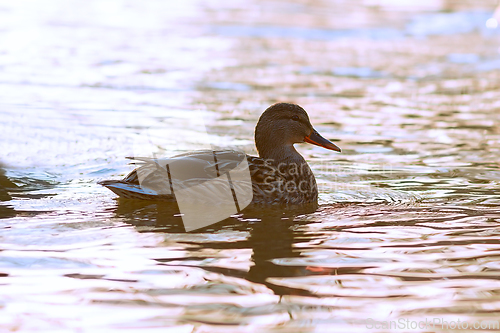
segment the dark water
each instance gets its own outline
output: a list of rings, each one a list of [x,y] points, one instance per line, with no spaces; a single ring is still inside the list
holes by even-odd
[[[345,1],[333,2],[195,1],[170,2],[146,1],[21,1],[0,3],[0,324],[2,331],[39,332],[347,332],[390,331],[408,331],[433,332],[481,328],[498,332],[500,308],[500,171],[498,159],[500,148],[500,30],[485,26],[495,10],[496,1]],[[292,101],[304,106],[317,130],[343,148],[342,155],[308,145],[297,146],[316,174],[320,190],[320,207],[317,212],[285,219],[269,214],[260,221],[235,217],[198,232],[186,233],[173,208],[165,204],[117,201],[112,193],[96,184],[98,180],[122,177],[132,169],[125,156],[160,154],[166,156],[212,146],[236,147],[254,155],[253,128],[262,110],[276,101]]]

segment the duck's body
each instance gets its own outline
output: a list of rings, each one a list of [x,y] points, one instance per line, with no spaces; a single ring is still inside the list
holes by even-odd
[[[142,162],[141,166],[133,171],[122,180],[108,180],[99,182],[121,197],[136,199],[177,201],[174,193],[179,189],[184,190],[183,196],[190,195],[189,191],[193,191],[192,197],[200,198],[200,188],[193,185],[204,183],[202,191],[207,191],[202,197],[215,201],[223,196],[217,195],[227,187],[227,178],[219,176],[227,175],[246,159],[251,181],[252,203],[270,205],[278,204],[291,205],[307,204],[317,202],[318,192],[314,175],[304,158],[293,147],[294,143],[307,142],[322,146],[328,149],[340,151],[338,147],[318,134],[311,125],[306,112],[297,104],[279,103],[268,108],[260,118],[255,131],[255,138],[259,157],[251,156],[231,150],[221,151],[201,151],[184,154],[165,159],[134,158]],[[238,193],[249,192],[248,182],[232,179],[231,190],[235,199]]]
[[[122,180],[107,180],[100,183],[121,197],[132,199],[171,201],[177,200],[172,189],[175,178],[184,189],[189,190],[190,186],[204,182],[209,187],[208,191],[214,195],[209,198],[217,198],[217,183],[209,185],[208,180],[214,181],[218,174],[210,171],[218,168],[219,174],[223,174],[235,168],[246,157],[251,178],[253,195],[252,204],[291,204],[295,205],[309,203],[317,201],[318,192],[314,175],[305,161],[292,170],[290,164],[274,165],[269,161],[259,157],[247,155],[236,151],[229,150],[225,151],[197,151],[164,159],[136,158],[142,165],[133,171]],[[177,177],[172,177],[164,166],[171,167],[177,163],[186,165],[191,168],[204,168],[206,179],[199,179],[202,177],[184,179]],[[217,158],[217,168],[212,161],[214,154]],[[237,187],[239,183],[232,181],[233,186]],[[194,191],[192,196],[196,197]]]

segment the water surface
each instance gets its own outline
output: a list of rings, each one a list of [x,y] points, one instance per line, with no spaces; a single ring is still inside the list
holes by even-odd
[[[0,4],[0,247],[0,327],[6,331],[33,332],[233,332],[237,331],[296,332],[389,331],[372,321],[446,321],[488,325],[493,332],[500,310],[500,241],[500,170],[498,160],[500,148],[500,33],[484,24],[494,11],[495,2],[422,1],[417,7],[405,1],[293,2],[239,1],[235,2],[89,1],[20,1]],[[320,207],[316,213],[284,218],[270,214],[261,219],[237,216],[197,232],[185,233],[174,207],[158,203],[119,201],[96,181],[122,177],[133,168],[124,157],[156,153],[167,156],[213,145],[237,148],[254,155],[253,128],[263,109],[277,101],[292,101],[304,106],[317,130],[344,149],[341,155],[309,145],[297,145],[316,173],[320,191]],[[446,325],[412,331],[446,331]]]

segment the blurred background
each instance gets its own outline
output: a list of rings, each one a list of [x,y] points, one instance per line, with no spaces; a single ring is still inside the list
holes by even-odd
[[[497,320],[499,311],[498,260],[500,112],[500,13],[497,0],[325,0],[145,1],[90,0],[0,1],[0,251],[0,327],[5,331],[96,332],[130,331],[233,332],[237,329],[289,332],[366,331],[365,318],[443,318],[473,322]],[[187,234],[165,217],[172,212],[156,205],[119,203],[111,192],[95,184],[98,180],[122,177],[134,168],[126,163],[125,156],[172,155],[212,145],[237,148],[254,155],[253,128],[263,110],[279,100],[303,105],[317,130],[343,148],[340,155],[309,145],[297,145],[318,177],[321,208],[317,213],[267,225],[237,219],[204,232]],[[208,138],[197,124],[201,118],[208,128]]]

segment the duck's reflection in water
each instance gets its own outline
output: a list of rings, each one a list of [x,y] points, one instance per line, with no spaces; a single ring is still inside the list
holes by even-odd
[[[253,282],[266,284],[278,294],[289,293],[281,288],[267,283],[267,279],[271,277],[287,277],[296,275],[297,267],[277,265],[272,261],[273,259],[298,257],[301,253],[294,249],[293,245],[296,240],[295,234],[292,228],[293,224],[293,218],[286,220],[266,217],[259,223],[255,223],[250,232],[249,242],[252,249],[252,258],[254,265],[250,269],[247,279]]]
[[[177,204],[174,202],[162,202],[135,200],[123,199],[119,198],[117,201],[117,206],[115,212],[116,217],[120,218],[125,222],[133,225],[137,228],[139,232],[158,232],[181,233],[185,231]]]
[[[186,239],[182,243],[199,245],[192,249],[198,253],[201,247],[214,250],[252,249],[250,268],[247,272],[237,268],[232,268],[200,265],[203,269],[231,276],[243,278],[253,282],[265,284],[279,294],[298,293],[268,283],[267,279],[271,277],[286,277],[309,274],[311,272],[303,272],[304,267],[284,266],[273,263],[273,259],[297,257],[301,254],[293,245],[297,241],[297,234],[292,227],[296,224],[294,217],[300,213],[304,214],[314,211],[316,207],[312,205],[291,210],[267,209],[256,207],[250,207],[237,216],[226,219],[216,224],[186,234]],[[139,232],[161,232],[169,234],[185,233],[181,215],[176,203],[118,199],[115,215],[124,222],[134,225]],[[198,237],[194,237],[190,240],[189,235],[219,233],[222,230],[249,232],[249,236],[245,239],[222,241],[210,241],[208,236],[201,242],[197,243]],[[193,257],[157,259],[158,261],[166,264],[185,260],[190,262],[189,266],[193,266],[193,261],[208,259],[193,253]],[[186,251],[190,251],[191,246],[186,246]]]

